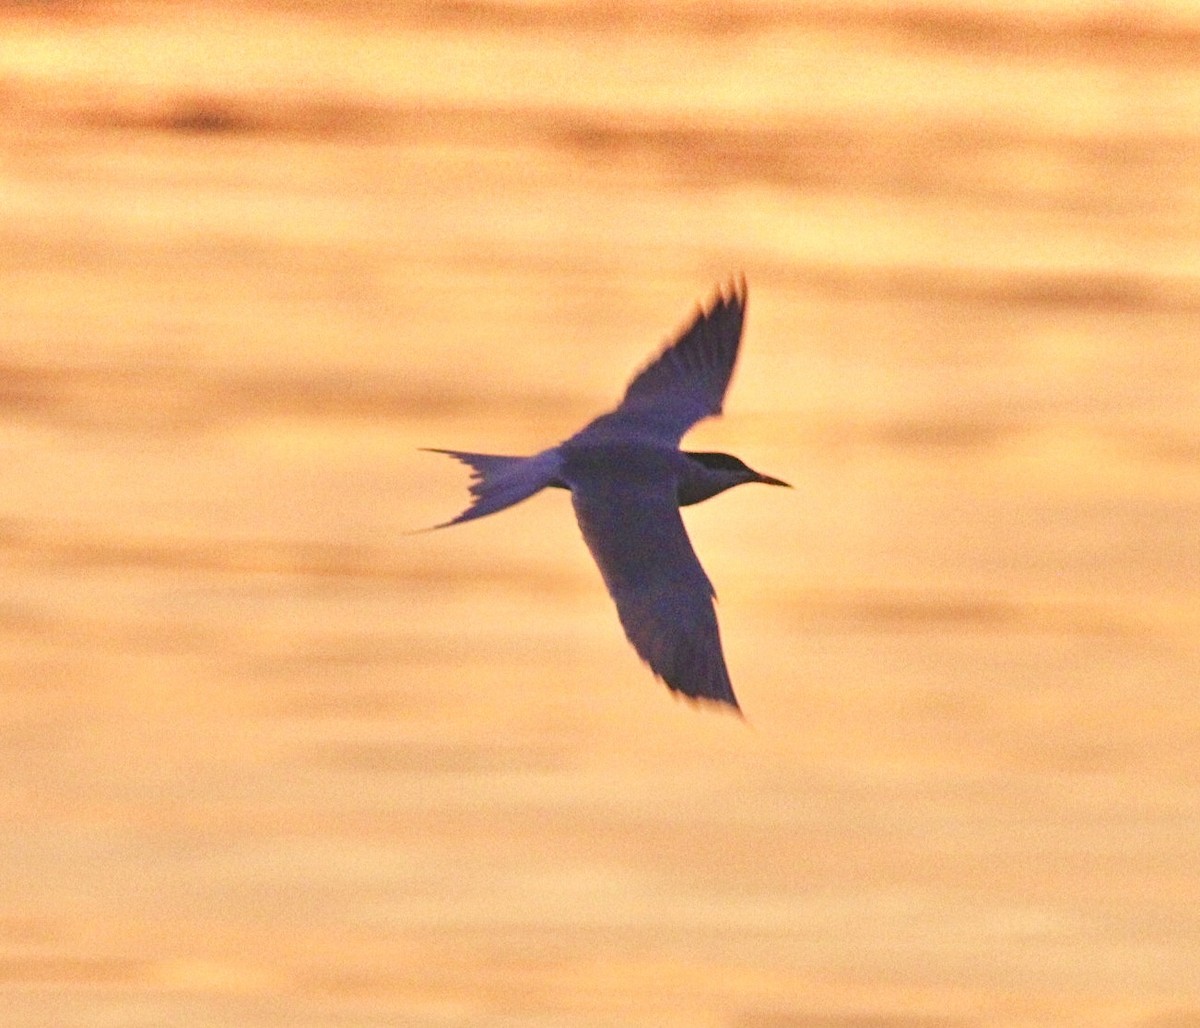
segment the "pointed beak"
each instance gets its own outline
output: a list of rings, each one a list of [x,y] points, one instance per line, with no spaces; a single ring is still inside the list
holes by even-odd
[[[789,488],[793,488],[790,484],[779,479],[756,472],[757,477],[755,481],[765,484]]]

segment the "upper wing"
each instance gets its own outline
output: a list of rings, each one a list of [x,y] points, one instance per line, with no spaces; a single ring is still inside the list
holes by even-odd
[[[691,697],[704,698],[738,707],[723,655],[713,601],[715,593],[689,542],[676,500],[676,483],[673,476],[649,472],[633,461],[623,465],[587,470],[571,474],[572,500],[582,534],[599,567],[626,635],[639,655],[670,688]]]
[[[700,309],[686,329],[632,379],[619,406],[591,423],[575,437],[593,439],[632,435],[675,445],[696,422],[721,412],[739,350],[747,297],[745,281],[741,279],[724,292],[718,293],[707,310]]]

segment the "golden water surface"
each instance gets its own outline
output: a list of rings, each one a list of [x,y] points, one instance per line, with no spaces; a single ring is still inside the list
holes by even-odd
[[[1183,3],[758,3],[75,3],[0,7],[0,1004],[4,1026],[728,1026],[732,1028],[1189,1028],[1200,1018],[1200,9]],[[616,401],[627,378],[718,284],[743,271],[751,289],[743,359],[723,419],[699,427],[689,445],[730,451],[796,490],[740,489],[687,513],[688,529],[718,590],[727,657],[747,720],[676,700],[627,646],[562,492],[445,533],[415,534],[465,505],[465,471],[422,445],[522,454],[552,444]]]

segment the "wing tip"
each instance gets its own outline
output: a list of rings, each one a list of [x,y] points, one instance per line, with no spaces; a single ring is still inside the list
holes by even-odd
[[[716,288],[712,305],[712,309],[719,307],[734,307],[744,312],[748,298],[748,286],[744,271],[739,271]]]
[[[651,665],[651,670],[677,697],[688,702],[692,706],[709,705],[728,709],[744,719],[740,706],[733,689],[718,639],[718,649],[715,655],[709,654],[700,668],[689,660],[690,667],[674,666],[660,670]]]
[[[717,693],[699,692],[690,692],[665,682],[670,690],[677,700],[685,702],[691,707],[696,708],[703,707],[729,713],[745,721],[745,716],[736,697],[730,688],[728,692]]]
[[[707,304],[697,303],[693,320],[698,319],[708,320],[720,313],[728,310],[737,312],[744,315],[748,298],[748,288],[745,273],[740,271],[715,287]]]

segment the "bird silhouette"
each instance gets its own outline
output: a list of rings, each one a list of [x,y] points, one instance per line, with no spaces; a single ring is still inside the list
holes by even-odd
[[[698,421],[720,414],[738,354],[745,315],[747,292],[744,277],[716,294],[707,308],[699,308],[686,328],[631,380],[619,405],[558,445],[527,457],[490,455],[442,449],[428,451],[447,454],[471,468],[471,506],[438,529],[496,513],[548,487],[569,489],[581,533],[599,568],[626,635],[640,657],[669,688],[690,698],[713,701],[739,709],[725,662],[714,605],[715,592],[689,541],[679,508],[701,502],[737,485],[754,482],[787,487],[781,480],[756,472],[736,457],[724,453],[680,451],[681,437]]]

